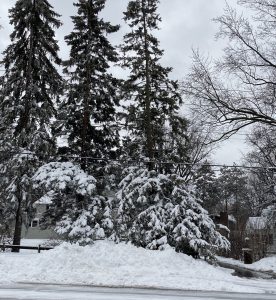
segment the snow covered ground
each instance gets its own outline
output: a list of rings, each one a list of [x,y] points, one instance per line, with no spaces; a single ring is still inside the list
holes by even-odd
[[[16,284],[18,285],[0,287],[0,299],[23,300],[58,300],[74,300],[78,299],[85,300],[162,300],[230,300],[275,300],[275,295],[271,294],[253,294],[221,292],[210,292],[170,290],[154,289],[115,288],[105,288],[81,286],[61,286],[53,285],[31,284]]]
[[[251,264],[244,264],[243,262],[233,259],[229,258],[217,257],[217,259],[223,262],[232,263],[230,264],[241,266],[250,269],[260,271],[272,271],[276,273],[276,256],[272,256],[274,257],[267,257],[260,260]]]
[[[273,257],[269,257],[261,259],[261,260],[254,263],[250,266],[250,268],[252,267],[257,270],[259,270],[272,271],[276,273],[276,258],[274,255]]]
[[[21,245],[28,246],[35,246],[42,245],[46,243],[47,243],[48,240],[46,239],[22,239],[21,241]]]
[[[98,241],[94,245],[82,247],[65,243],[49,251],[45,251],[40,254],[31,251],[19,253],[0,253],[0,284],[11,284],[21,282],[65,284],[126,287],[150,287],[176,289],[191,290],[220,291],[262,293],[276,293],[275,281],[238,278],[231,275],[231,270],[211,266],[204,262],[176,252],[169,248],[163,251],[150,251],[127,244],[116,244],[106,241]]]

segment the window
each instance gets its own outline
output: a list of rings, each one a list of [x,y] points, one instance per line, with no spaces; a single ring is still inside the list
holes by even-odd
[[[33,228],[40,226],[39,225],[39,219],[34,219],[33,221],[32,219],[31,226]]]

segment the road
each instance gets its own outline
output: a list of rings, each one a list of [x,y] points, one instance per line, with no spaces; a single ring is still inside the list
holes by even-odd
[[[91,300],[148,300],[146,299],[155,300],[222,300],[252,300],[256,299],[261,300],[275,300],[275,294],[252,294],[238,293],[216,292],[184,291],[144,289],[116,288],[110,288],[90,287],[49,285],[33,284],[19,284],[11,286],[0,286],[0,299],[11,300],[23,299],[34,300]]]

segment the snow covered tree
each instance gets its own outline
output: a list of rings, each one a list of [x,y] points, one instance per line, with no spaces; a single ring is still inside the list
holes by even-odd
[[[12,221],[14,220],[14,213],[13,209],[11,212],[12,207],[6,198],[6,191],[5,189],[7,185],[7,182],[6,171],[1,162],[0,165],[0,242],[1,244],[5,238],[9,237],[9,239],[12,235],[12,231],[11,229],[12,225]]]
[[[196,191],[196,195],[202,202],[202,206],[210,213],[217,213],[218,205],[220,205],[221,199],[219,192],[218,184],[216,175],[214,171],[208,162],[209,161],[205,161],[202,166],[201,166],[195,171],[194,178],[196,188],[195,193]]]
[[[189,254],[202,253],[210,253],[217,249],[229,249],[229,242],[215,230],[215,225],[208,215],[208,212],[201,207],[200,201],[195,196],[192,186],[188,186],[184,179],[175,174],[164,175],[152,170],[137,168],[129,169],[128,175],[120,184],[120,191],[118,194],[119,205],[117,221],[117,226],[120,239],[126,235],[129,240],[136,245],[151,249],[161,249],[167,244],[175,247],[177,251],[183,252]]]
[[[73,30],[65,39],[70,49],[70,57],[65,63],[64,73],[69,77],[68,89],[66,93],[65,101],[61,103],[59,118],[59,134],[65,134],[68,138],[68,152],[79,157],[85,157],[90,156],[94,157],[107,158],[113,157],[119,145],[119,141],[118,130],[111,125],[116,119],[116,111],[115,109],[119,102],[118,93],[118,80],[111,75],[108,71],[111,65],[117,61],[117,53],[115,49],[107,39],[107,35],[111,34],[119,30],[119,26],[114,26],[109,23],[104,21],[100,16],[101,11],[104,9],[106,0],[80,0],[74,4],[78,10],[78,14],[72,17],[74,26]],[[84,171],[87,169],[87,165],[86,160],[81,160],[81,165]]]
[[[248,186],[248,178],[246,173],[241,169],[237,167],[232,168],[224,167],[220,169],[220,173],[218,176],[217,184],[219,192],[221,199],[220,203],[221,211],[231,212],[237,219],[240,217],[244,217],[250,213],[250,204],[251,200],[249,191]]]
[[[205,255],[209,254],[211,255],[218,250],[227,250],[230,248],[230,244],[226,238],[216,231],[216,227],[206,210],[202,208],[200,200],[195,195],[193,186],[187,186],[184,180],[176,175],[174,175],[169,179],[174,183],[174,187],[171,193],[172,205],[169,216],[168,223],[170,228],[169,243],[176,248],[176,251],[183,252],[194,256],[201,253]]]
[[[129,26],[131,31],[124,36],[124,43],[120,46],[123,54],[121,66],[130,70],[130,75],[124,86],[125,97],[129,104],[126,105],[127,111],[125,117],[127,125],[129,125],[130,133],[126,142],[127,151],[127,155],[136,158],[146,157],[150,159],[158,158],[163,159],[159,155],[164,155],[162,148],[164,143],[162,136],[165,125],[176,130],[184,121],[177,116],[177,111],[181,102],[181,98],[179,92],[177,82],[169,79],[169,75],[172,69],[164,67],[159,63],[164,53],[159,47],[159,41],[152,33],[158,29],[158,23],[162,20],[157,12],[158,0],[138,0],[129,2],[127,10],[124,14],[124,19]]]
[[[41,222],[43,227],[48,228],[53,228],[57,234],[70,241],[74,242],[78,242],[83,245],[91,243],[93,240],[110,236],[113,230],[113,223],[111,215],[111,204],[103,197],[98,195],[96,187],[96,179],[92,176],[86,174],[80,167],[69,162],[51,162],[39,168],[33,178],[34,186],[39,190],[45,192],[44,197],[50,198],[51,203]]]
[[[55,114],[54,102],[58,99],[63,84],[62,79],[55,67],[61,63],[57,53],[59,49],[55,36],[54,29],[59,27],[61,23],[58,19],[59,15],[55,13],[52,7],[47,0],[18,0],[10,11],[10,23],[15,27],[10,37],[12,42],[3,53],[3,59],[1,64],[5,71],[1,79],[0,108],[0,151],[6,155],[1,167],[5,170],[6,181],[5,190],[15,223],[13,244],[20,244],[21,230],[23,219],[23,212],[29,210],[31,199],[31,185],[30,179],[38,165],[42,164],[55,147],[55,143],[51,133],[50,123]]]
[[[145,167],[145,169],[137,167],[131,167],[123,171],[125,176],[119,186],[120,189],[117,195],[119,203],[117,221],[117,231],[120,237],[124,237],[125,234],[130,235],[130,231],[133,234],[131,240],[145,246],[143,239],[133,237],[140,235],[141,228],[133,229],[136,227],[135,223],[140,213],[147,211],[151,214],[151,208],[159,205],[159,202],[166,199],[159,199],[158,189],[160,181],[164,175],[159,174],[158,178],[155,171],[149,171]],[[158,230],[152,222],[152,230]],[[141,216],[141,218],[147,219],[147,216]],[[161,236],[157,237],[161,239]],[[155,232],[154,236],[156,236]]]
[[[251,206],[255,214],[255,215],[259,215],[263,209],[265,209],[269,206],[275,204],[276,188],[275,190],[276,180],[275,176],[276,158],[276,151],[275,153],[276,140],[275,131],[273,127],[262,126],[258,126],[253,129],[251,133],[247,138],[247,142],[252,150],[246,155],[245,160],[247,165],[253,167],[257,166],[260,168],[252,168],[249,173],[249,185],[252,205]]]
[[[93,239],[100,237],[98,233],[106,221],[106,215],[110,213],[106,210],[109,206],[108,199],[95,194],[101,195],[109,193],[108,189],[114,188],[113,184],[114,178],[113,173],[114,165],[107,164],[105,159],[114,158],[119,147],[119,136],[117,126],[113,126],[116,120],[116,107],[119,103],[118,90],[119,81],[109,72],[109,68],[118,60],[116,50],[108,40],[107,36],[118,31],[119,26],[114,26],[102,19],[100,15],[105,6],[105,0],[79,0],[74,3],[77,9],[77,15],[72,17],[73,25],[73,31],[64,38],[70,49],[70,55],[68,60],[64,62],[64,73],[68,78],[65,96],[59,107],[59,112],[56,124],[56,136],[66,137],[69,145],[62,149],[63,154],[71,155],[75,157],[86,176],[92,174],[98,178],[104,178],[95,181],[95,188],[93,195],[78,193],[67,198],[65,192],[62,200],[56,199],[52,204],[52,212],[56,209],[59,213],[58,218],[51,216],[52,222],[58,222],[58,231],[67,235],[69,239],[86,243]],[[103,158],[101,161],[93,160],[93,164],[87,157]],[[85,207],[81,211],[76,203],[85,203]],[[70,211],[68,216],[68,207],[73,209],[77,212]],[[87,228],[83,232],[79,229],[83,227]],[[60,207],[60,201],[65,204]],[[70,190],[70,195],[74,192]]]
[[[159,42],[153,34],[161,20],[157,12],[158,0],[139,0],[130,1],[124,18],[132,30],[124,38],[124,43],[121,47],[123,53],[122,66],[130,70],[130,75],[124,86],[124,90],[127,101],[125,118],[129,129],[129,135],[125,141],[127,157],[152,161],[173,160],[174,162],[189,161],[189,139],[187,135],[187,120],[180,117],[178,112],[181,99],[178,88],[178,83],[169,79],[170,68],[164,68],[160,63],[163,53],[159,48]],[[142,166],[129,167],[124,170],[124,178],[120,184],[117,196],[118,214],[116,220],[116,230],[120,240],[126,237],[136,245],[151,249],[161,249],[168,244],[183,252],[199,251],[204,248],[209,250],[216,246],[225,248],[229,246],[227,240],[215,231],[215,226],[188,186],[186,179],[174,174],[170,164],[163,164],[158,170],[154,170],[155,164],[151,162]]]

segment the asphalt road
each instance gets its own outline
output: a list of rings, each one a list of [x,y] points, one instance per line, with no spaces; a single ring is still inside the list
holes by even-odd
[[[216,292],[185,291],[169,290],[145,289],[115,288],[106,288],[81,286],[69,286],[30,284],[19,284],[21,285],[5,286],[0,286],[0,299],[13,300],[21,299],[36,300],[89,300],[87,299],[96,300],[148,300],[146,299],[155,300],[204,300],[225,300],[229,299],[238,300],[276,300],[276,295],[268,294],[252,294],[238,293]]]

